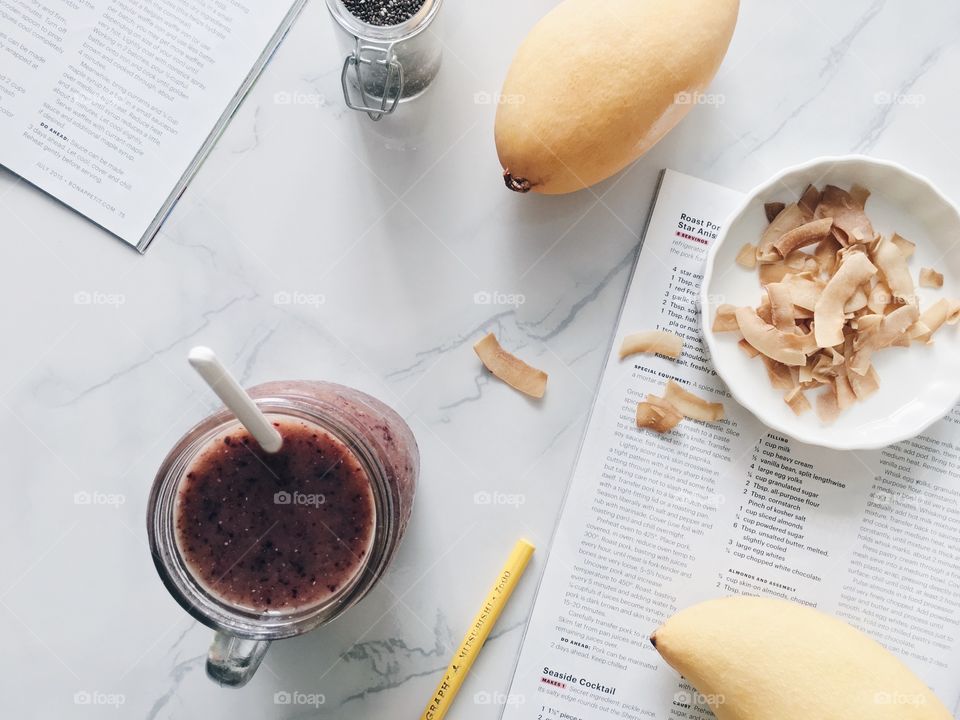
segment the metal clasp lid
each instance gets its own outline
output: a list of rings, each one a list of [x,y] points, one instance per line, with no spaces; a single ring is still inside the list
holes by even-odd
[[[402,65],[395,59],[392,45],[386,48],[364,45],[358,37],[356,50],[345,59],[341,75],[341,81],[346,105],[352,109],[365,112],[374,122],[395,110],[402,95],[404,80]],[[382,67],[383,83],[378,105],[376,97],[366,90],[362,68],[366,66],[374,70]],[[360,100],[356,99],[351,95],[349,77],[352,67]],[[395,84],[396,92],[391,95],[391,88]],[[375,72],[374,77],[382,73]]]

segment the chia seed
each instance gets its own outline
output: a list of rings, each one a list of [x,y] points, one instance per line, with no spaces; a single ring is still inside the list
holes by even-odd
[[[409,19],[419,11],[425,0],[342,0],[343,4],[349,12],[362,21],[369,24],[379,26],[390,26],[402,23]]]

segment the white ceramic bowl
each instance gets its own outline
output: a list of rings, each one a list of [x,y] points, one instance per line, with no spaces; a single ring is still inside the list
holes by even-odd
[[[865,401],[856,403],[830,425],[823,425],[812,411],[797,417],[782,399],[783,393],[771,387],[761,360],[748,358],[739,347],[734,333],[713,333],[711,327],[718,304],[758,306],[762,295],[756,272],[746,270],[735,264],[736,254],[745,243],[757,244],[767,223],[762,205],[772,201],[795,202],[808,184],[831,184],[846,188],[857,182],[872,191],[865,210],[879,233],[887,235],[895,231],[916,243],[917,249],[908,266],[916,284],[920,267],[931,266],[944,274],[944,288],[937,290],[918,288],[922,311],[938,298],[960,298],[960,212],[929,180],[895,164],[862,156],[823,157],[785,170],[749,193],[739,208],[730,216],[710,251],[701,291],[703,335],[717,371],[736,400],[768,426],[803,442],[835,449],[879,448],[917,435],[946,414],[960,401],[960,329],[945,325],[934,335],[934,345],[884,349],[873,356],[881,382],[880,389]],[[807,394],[813,404],[819,390]]]

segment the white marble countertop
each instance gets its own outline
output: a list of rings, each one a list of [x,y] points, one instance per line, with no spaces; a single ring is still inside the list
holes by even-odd
[[[2,534],[0,693],[5,717],[28,718],[416,718],[512,543],[522,534],[546,550],[658,173],[665,166],[744,190],[782,167],[817,155],[860,152],[901,161],[960,199],[957,74],[960,67],[960,5],[929,0],[744,1],[733,45],[712,90],[723,102],[698,106],[670,136],[629,170],[589,191],[558,198],[513,195],[504,189],[492,140],[493,105],[475,101],[498,91],[513,50],[553,0],[448,2],[443,31],[447,48],[442,73],[428,95],[378,126],[343,107],[332,25],[322,1],[311,1],[144,258],[8,173],[0,174],[0,231],[4,239],[0,292],[6,349],[0,360],[0,461],[7,490],[0,511]],[[335,624],[307,636],[274,645],[256,678],[241,691],[220,690],[205,678],[203,660],[212,633],[183,613],[162,587],[149,558],[144,525],[146,495],[158,464],[175,439],[215,404],[185,363],[186,350],[198,343],[212,344],[246,383],[297,377],[335,380],[377,395],[404,413],[419,438],[424,469],[411,527],[384,585]],[[539,553],[469,678],[450,717],[460,720],[497,718],[545,554]],[[552,376],[543,404],[529,402],[483,373],[470,345],[488,328]],[[323,704],[278,705],[277,692],[323,694]],[[483,292],[521,295],[515,305],[476,302]],[[97,493],[98,503],[76,504],[75,493]]]

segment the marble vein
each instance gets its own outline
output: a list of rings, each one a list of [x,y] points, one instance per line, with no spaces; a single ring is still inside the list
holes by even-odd
[[[233,150],[233,154],[238,155],[252,151],[259,147],[260,143],[260,124],[261,106],[257,105],[253,111],[253,116],[251,126],[251,138],[249,143],[243,147]]]
[[[858,151],[864,151],[873,147],[877,142],[892,120],[893,111],[901,106],[896,102],[890,102],[879,106],[880,110],[863,136],[854,149]],[[914,72],[902,82],[892,97],[896,98],[908,95],[915,86],[929,71],[937,62],[942,53],[943,47],[941,46],[928,53]]]
[[[869,24],[881,11],[886,4],[886,0],[875,0],[868,9],[862,14],[854,25],[836,44],[832,46],[825,59],[820,72],[821,79],[831,68],[837,66],[857,37],[866,29]]]
[[[451,410],[466,404],[478,401],[482,398],[483,392],[483,387],[489,383],[489,373],[482,371],[475,376],[474,381],[476,393],[469,395],[463,397],[450,403],[438,406],[438,410],[443,411]]]
[[[261,351],[273,337],[280,327],[281,323],[276,323],[261,336],[253,345],[249,351],[245,351],[247,356],[238,378],[240,384],[246,386],[252,376],[254,367]],[[245,354],[242,351],[240,355]]]
[[[410,376],[420,369],[432,358],[451,351],[469,342],[476,342],[480,337],[480,333],[489,328],[489,326],[515,314],[515,310],[507,310],[495,314],[484,320],[465,333],[460,334],[451,340],[415,353],[416,361],[409,365],[387,373],[386,378],[391,379],[402,379]]]
[[[84,398],[147,365],[152,361],[177,347],[185,341],[195,336],[210,326],[213,318],[225,312],[238,303],[253,301],[260,295],[255,292],[250,294],[235,297],[219,306],[203,312],[199,315],[200,321],[194,329],[159,348],[151,351],[148,355],[135,363],[113,373],[106,378],[85,389],[68,400],[53,406],[59,408],[68,407],[81,402]]]
[[[877,0],[858,20],[850,31],[831,47],[825,58],[819,76],[824,81],[809,94],[804,100],[785,116],[783,120],[769,133],[762,139],[749,148],[749,153],[754,153],[760,150],[777,137],[784,128],[790,124],[808,108],[817,101],[824,90],[837,76],[841,67],[841,60],[849,52],[849,48],[860,33],[864,31],[880,11],[886,0]]]
[[[599,297],[602,292],[619,274],[632,267],[639,246],[639,243],[632,245],[625,256],[614,265],[593,288],[579,300],[573,304],[564,317],[550,329],[543,333],[528,333],[536,340],[545,341],[555,338],[569,328],[583,309]],[[536,321],[517,323],[522,328],[534,328],[544,325],[558,307],[559,303],[542,318]]]
[[[198,668],[203,666],[206,655],[200,655],[174,664],[169,675],[171,681],[167,691],[155,701],[147,713],[146,720],[156,720],[160,712],[166,707],[177,692],[184,679],[193,671]]]
[[[396,688],[416,678],[436,675],[446,670],[449,660],[448,655],[453,652],[452,645],[450,641],[450,629],[444,625],[448,639],[446,643],[442,643],[438,637],[437,643],[433,649],[426,651],[421,648],[408,648],[402,640],[391,639],[384,641],[376,641],[361,644],[365,646],[395,645],[412,653],[417,653],[427,658],[438,657],[442,660],[442,664],[438,664],[428,669],[410,672],[399,678],[386,680],[379,684],[371,686],[344,698],[339,707],[356,700],[365,700],[367,696]],[[526,617],[518,622],[502,627],[498,627],[493,630],[487,640],[487,644],[520,628],[526,624]],[[360,656],[365,659],[367,654],[365,647]],[[373,668],[382,676],[387,677],[386,673],[380,672]],[[352,650],[344,656],[350,657]],[[438,613],[438,623],[442,616]]]

